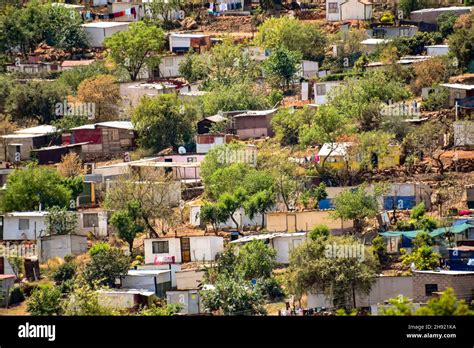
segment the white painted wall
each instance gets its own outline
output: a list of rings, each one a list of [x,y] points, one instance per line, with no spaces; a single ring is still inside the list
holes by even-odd
[[[209,144],[202,144],[196,143],[196,152],[200,154],[207,154],[210,150],[216,146],[225,144],[224,143],[224,136],[214,136],[214,142]]]
[[[156,291],[155,286],[155,277],[156,279],[156,283],[159,284],[171,281],[170,272],[165,274],[160,274],[156,276],[155,275],[139,276],[127,275],[122,278],[122,287],[125,289],[143,289],[154,292]]]
[[[88,250],[87,239],[85,236],[71,235],[56,235],[52,236],[48,236],[41,239],[40,256],[40,260],[43,262],[49,259],[56,257],[64,258],[67,255],[73,254],[74,255],[79,255],[84,253]]]
[[[80,235],[87,235],[88,231],[95,233],[96,236],[107,236],[108,232],[108,218],[107,211],[82,211],[77,213],[78,220],[77,233]],[[98,213],[98,224],[95,228],[91,227],[84,227],[84,223],[83,218],[84,214],[90,214],[93,213]]]
[[[178,77],[182,75],[179,72],[179,66],[180,62],[184,60],[185,56],[186,55],[171,55],[167,56],[163,56],[159,65],[160,76],[163,77],[167,78],[172,77]]]
[[[331,89],[332,89],[340,85],[343,82],[337,81],[327,81],[325,82],[319,82],[314,84],[314,91],[315,99],[314,104],[319,105],[326,104],[328,100],[328,95]],[[325,85],[326,87],[326,92],[323,94],[318,94],[317,91],[317,85]]]
[[[425,47],[427,50],[427,55],[430,56],[434,56],[445,55],[449,53],[449,46],[447,45],[435,45],[433,46],[425,46]]]
[[[145,264],[153,264],[155,256],[163,257],[164,256],[174,256],[176,263],[182,263],[180,238],[170,237],[172,238],[161,238],[145,239],[144,245],[145,257]],[[208,261],[215,260],[216,254],[224,251],[224,244],[223,237],[217,236],[195,236],[190,238],[190,247],[191,261]],[[152,243],[155,241],[169,241],[169,253],[153,254]]]
[[[38,239],[40,235],[45,233],[46,226],[45,221],[45,216],[40,217],[36,216],[24,216],[20,217],[12,216],[8,216],[8,214],[5,214],[4,219],[4,225],[3,240],[34,240]],[[29,220],[29,230],[19,230],[19,219],[25,219]]]
[[[120,31],[124,31],[128,29],[129,22],[122,22],[124,24],[110,27],[96,26],[83,25],[84,28],[89,40],[91,47],[103,47],[104,43],[104,39],[110,37],[115,33]]]
[[[186,270],[176,272],[176,283],[177,289],[182,290],[197,289],[199,285],[203,279],[204,275],[204,271],[196,269]]]
[[[372,18],[372,6],[363,4],[357,0],[349,0],[341,5],[341,20],[366,20]]]
[[[341,10],[340,5],[346,0],[329,0],[327,1],[326,2],[326,20],[329,21],[339,21],[341,18]],[[337,8],[337,12],[333,13],[330,13],[329,10],[329,3],[336,3],[338,4]]]
[[[289,257],[291,250],[299,245],[304,242],[306,236],[293,236],[291,237],[279,237],[273,238],[270,242],[273,248],[276,252],[276,262],[280,263],[289,264]]]
[[[233,215],[233,216],[239,224],[239,226],[261,226],[261,214],[256,214],[253,219],[246,215],[243,208],[239,208]],[[190,224],[194,226],[200,226],[200,218],[199,216],[201,207],[200,205],[190,206]],[[226,222],[218,224],[220,228],[236,228],[235,223],[229,218]]]

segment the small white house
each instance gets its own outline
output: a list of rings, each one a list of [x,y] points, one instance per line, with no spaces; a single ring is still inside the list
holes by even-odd
[[[342,81],[326,81],[322,82],[318,82],[314,84],[314,104],[319,105],[326,104],[328,101],[328,95],[331,89],[335,88],[343,83]]]
[[[166,78],[178,77],[181,76],[179,71],[179,67],[180,63],[185,59],[185,55],[170,54],[163,56],[159,65],[158,64],[159,77]]]
[[[359,42],[362,46],[362,50],[367,54],[373,53],[377,49],[378,45],[384,44],[389,42],[391,40],[387,39],[370,38]]]
[[[183,53],[187,52],[191,49],[199,52],[203,49],[209,49],[211,44],[210,36],[205,34],[187,33],[173,33],[169,35],[170,51],[174,53]]]
[[[142,289],[104,289],[98,291],[98,302],[100,306],[113,309],[119,310],[123,310],[136,308],[142,306],[148,305],[152,303],[153,298],[155,298],[155,292]]]
[[[326,21],[335,21],[358,20],[368,20],[372,18],[372,3],[366,0],[331,0],[326,2]]]
[[[449,45],[429,45],[425,46],[427,54],[427,56],[436,56],[445,55],[449,53]]]
[[[298,246],[304,242],[306,238],[306,232],[299,232],[295,233],[269,233],[256,235],[252,235],[237,239],[229,243],[236,245],[241,245],[245,244],[254,240],[263,240],[269,246],[276,251],[276,263],[288,264],[291,250]]]
[[[85,30],[88,36],[91,47],[104,47],[104,40],[112,35],[117,32],[126,31],[130,23],[131,22],[93,22],[89,23],[82,24],[82,26]]]
[[[198,261],[211,261],[215,260],[217,254],[223,252],[224,248],[224,244],[223,237],[217,236],[192,236],[188,237],[170,237],[145,239],[144,246],[146,264],[174,263],[182,263]]]
[[[37,240],[40,236],[45,234],[46,224],[45,220],[48,213],[46,212],[32,211],[34,212],[17,212],[5,213],[0,219],[0,221],[3,217],[3,238],[0,234],[1,239],[8,241],[31,240]]]
[[[319,67],[318,62],[315,61],[303,60],[301,62],[301,69],[299,73],[300,77],[302,77],[308,79],[312,78],[317,76],[319,69]]]
[[[66,234],[68,235],[53,235],[42,237],[40,243],[40,261],[43,262],[49,259],[57,257],[63,258],[67,255],[80,255],[84,253],[88,250],[87,237],[83,236]]]
[[[103,210],[85,210],[77,212],[78,222],[77,229],[77,233],[81,235],[86,235],[90,232],[97,237],[103,237],[108,235],[108,215],[107,211]]]

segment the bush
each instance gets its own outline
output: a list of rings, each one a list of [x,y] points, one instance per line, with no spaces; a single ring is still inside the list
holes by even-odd
[[[285,294],[281,286],[281,285],[276,278],[272,277],[268,278],[263,279],[260,285],[262,290],[263,295],[267,297],[268,300],[273,301],[280,300],[284,298]]]
[[[84,278],[91,286],[100,285],[106,285],[111,287],[115,287],[115,279],[126,274],[130,266],[130,258],[124,254],[122,250],[115,248],[111,248],[107,245],[108,247],[100,249],[93,254],[89,263],[85,267],[84,272]]]
[[[432,93],[429,94],[428,97],[423,100],[421,105],[423,110],[430,111],[435,111],[447,107],[449,99],[449,92],[446,88],[442,88],[437,90]]]
[[[394,23],[395,19],[395,16],[389,11],[385,11],[380,18],[380,22],[385,23]]]
[[[311,240],[315,240],[321,237],[328,237],[330,234],[330,230],[327,225],[321,224],[313,227],[309,233],[309,237]]]
[[[15,286],[11,289],[9,299],[9,304],[11,305],[19,303],[24,301],[25,299],[25,297],[21,288],[19,285],[13,285]]]
[[[109,244],[102,242],[100,242],[95,244],[90,248],[89,253],[92,257],[93,256],[99,253],[100,251],[105,250],[110,250],[110,248],[111,248]]]
[[[27,310],[31,315],[36,316],[45,316],[60,315],[62,314],[61,303],[61,299],[62,295],[60,290],[53,286],[48,285],[48,286],[43,285],[37,287],[31,294],[27,302]]]
[[[71,262],[68,262],[61,265],[54,274],[53,278],[56,284],[58,285],[66,281],[70,280],[75,276],[76,272],[76,268],[77,268],[75,264]]]

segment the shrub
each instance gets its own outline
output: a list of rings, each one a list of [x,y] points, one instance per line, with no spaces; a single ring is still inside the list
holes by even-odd
[[[395,16],[389,11],[385,11],[382,15],[380,19],[380,22],[385,23],[394,23],[395,19]]]
[[[263,279],[260,285],[263,295],[267,297],[267,299],[271,301],[280,300],[284,298],[285,294],[283,290],[281,285],[276,278],[272,277],[268,278]]]
[[[328,237],[330,234],[330,230],[328,226],[323,224],[321,224],[313,227],[309,233],[309,237],[311,240],[315,240],[321,237]]]
[[[16,304],[24,301],[25,299],[23,292],[20,286],[19,285],[15,285],[10,291],[9,302],[10,305]]]
[[[100,242],[95,244],[90,248],[89,253],[92,256],[96,255],[98,253],[103,250],[110,250],[110,248],[111,248],[109,244],[102,242]]]
[[[428,97],[423,100],[421,105],[423,109],[423,110],[430,111],[434,111],[447,107],[449,98],[449,93],[447,89],[443,88],[438,90],[437,90],[429,94]]]
[[[56,284],[58,285],[66,281],[70,280],[75,276],[76,272],[76,268],[77,268],[75,264],[71,262],[68,262],[61,265],[54,274],[53,278]]]
[[[44,286],[38,286],[31,294],[27,302],[27,310],[31,315],[38,316],[47,316],[58,315],[62,314],[61,305],[61,299],[62,295],[60,290],[53,286],[48,285],[48,286],[42,285]]]

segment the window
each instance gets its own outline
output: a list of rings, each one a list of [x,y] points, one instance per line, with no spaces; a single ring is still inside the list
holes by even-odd
[[[119,130],[117,129],[113,129],[109,130],[109,140],[114,141],[118,141],[119,139]]]
[[[436,284],[425,284],[425,295],[428,296],[432,296],[433,293],[438,291],[438,285]]]
[[[328,5],[328,13],[338,13],[338,3],[336,2],[329,2]]]
[[[152,253],[155,254],[169,253],[169,242],[167,241],[154,241],[156,242],[152,242]]]
[[[173,65],[173,58],[165,58],[164,61],[164,65],[167,67],[172,67]]]
[[[324,84],[316,84],[316,95],[321,96],[326,95],[326,85]]]
[[[85,228],[89,228],[98,227],[98,214],[96,213],[87,213],[83,214],[83,227]]]
[[[22,231],[29,230],[29,219],[19,219],[19,230]]]
[[[187,160],[188,164],[189,163],[197,162],[197,158],[195,157],[188,157]]]
[[[410,32],[409,28],[401,28],[400,31],[400,36],[403,37],[408,37]]]

